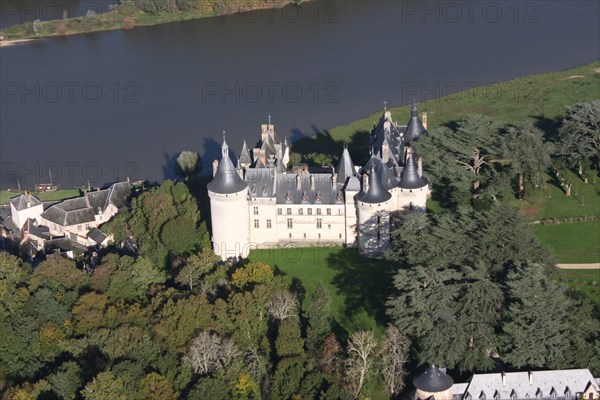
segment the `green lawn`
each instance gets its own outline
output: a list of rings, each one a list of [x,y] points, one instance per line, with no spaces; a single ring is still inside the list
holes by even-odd
[[[542,243],[551,247],[554,251],[558,263],[591,263],[600,262],[600,221],[590,221],[592,222],[569,223],[557,225],[535,225],[534,230],[537,236]]]
[[[558,273],[559,280],[568,286],[574,289],[584,293],[596,304],[600,307],[600,270],[559,270]]]
[[[335,322],[335,331],[343,337],[359,329],[374,329],[379,336],[382,332],[385,321],[385,313],[384,304],[390,289],[392,272],[386,268],[387,264],[383,261],[364,258],[359,255],[357,249],[347,249],[339,247],[311,247],[309,248],[292,248],[261,250],[253,250],[250,254],[251,261],[259,261],[275,268],[286,274],[299,279],[306,292],[303,298],[308,298],[313,292],[318,282],[322,280],[327,285],[331,299],[331,314]]]
[[[584,183],[582,179],[573,172],[567,171],[565,175],[565,179],[571,180],[573,184],[571,196],[566,196],[564,190],[551,182],[554,180],[549,176],[548,182],[543,189],[538,192],[530,202],[522,202],[516,199],[512,202],[533,219],[538,220],[554,218],[568,218],[586,216],[600,216],[600,179],[596,178],[596,183],[593,179],[589,179],[589,183]]]
[[[81,193],[79,189],[67,189],[63,190],[59,190],[52,192],[32,192],[33,195],[42,201],[57,201],[81,196]],[[6,191],[0,191],[0,204],[7,204],[11,198],[13,198],[19,195],[19,193]]]

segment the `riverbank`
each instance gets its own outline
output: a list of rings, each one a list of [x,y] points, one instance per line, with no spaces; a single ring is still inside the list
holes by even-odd
[[[148,4],[147,9],[142,9],[130,2],[110,6],[108,12],[98,14],[89,10],[85,16],[45,21],[27,22],[0,30],[0,34],[3,38],[0,42],[0,48],[36,40],[45,37],[64,36],[122,29],[131,30],[138,26],[149,26],[181,21],[221,16],[228,16],[246,12],[264,10],[276,9],[291,5],[298,5],[313,0],[247,0],[238,2],[203,1],[195,2],[182,2],[178,3],[181,8],[174,8],[167,10],[160,10]]]
[[[38,41],[38,39],[22,39],[8,40],[1,37],[0,38],[0,48],[4,47],[8,47],[27,43],[30,43]]]

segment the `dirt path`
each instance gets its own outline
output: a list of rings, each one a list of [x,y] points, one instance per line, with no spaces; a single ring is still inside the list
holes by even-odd
[[[564,269],[600,269],[600,263],[583,263],[579,264],[556,264],[557,268]]]

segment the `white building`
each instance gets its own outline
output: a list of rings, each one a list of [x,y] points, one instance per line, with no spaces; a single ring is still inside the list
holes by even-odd
[[[418,161],[410,144],[420,136],[429,134],[418,116],[417,107],[413,105],[411,118],[406,126],[397,125],[386,110],[371,133],[371,157],[364,167],[355,167],[347,148],[344,147],[337,169],[314,171],[305,168],[292,171],[288,170],[290,148],[285,141],[280,144],[272,123],[263,124],[258,145],[249,152],[245,141],[235,167],[229,153],[229,148],[224,138],[221,161],[214,163],[214,178],[208,185],[211,210],[212,238],[215,253],[223,259],[246,257],[252,248],[270,248],[276,246],[308,246],[318,244],[332,244],[358,247],[360,253],[367,256],[381,256],[389,244],[391,215],[396,212],[419,211],[424,212],[430,191],[428,180],[421,175]]]
[[[40,223],[40,216],[44,210],[42,202],[28,192],[26,192],[21,194],[21,195],[10,200],[11,210],[11,217],[15,226],[20,230],[28,219],[34,219]]]

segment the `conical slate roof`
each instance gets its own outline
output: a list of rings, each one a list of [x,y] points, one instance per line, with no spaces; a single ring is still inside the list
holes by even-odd
[[[21,195],[10,200],[13,206],[19,211],[35,206],[41,204],[40,200],[34,196],[28,193],[21,194]]]
[[[404,189],[413,189],[420,188],[428,184],[427,180],[419,176],[416,164],[411,153],[409,153],[406,162],[406,164],[402,172],[400,181],[397,186]]]
[[[444,391],[452,387],[454,382],[451,376],[447,375],[445,369],[440,369],[433,365],[421,374],[417,376],[413,379],[413,385],[420,390],[431,393],[436,393]]]
[[[410,143],[418,139],[422,135],[428,135],[427,131],[418,117],[418,111],[415,103],[414,102],[411,111],[411,118],[408,123],[406,130],[404,133],[404,142]]]
[[[247,188],[247,183],[241,179],[233,164],[228,152],[228,147],[224,136],[222,148],[222,158],[218,165],[216,173],[212,181],[208,183],[207,188],[214,193],[223,194],[230,194],[239,192]]]
[[[346,145],[344,145],[344,149],[340,161],[338,165],[337,174],[337,181],[341,183],[345,182],[347,178],[355,175],[355,169]]]
[[[249,151],[247,147],[246,141],[244,140],[242,149],[240,153],[239,160],[238,158],[239,163],[244,164],[250,165],[252,161],[251,160]]]
[[[374,204],[381,203],[385,202],[391,198],[391,194],[385,189],[380,180],[379,177],[376,176],[374,163],[372,164],[368,178],[368,188],[366,194],[363,190],[358,194],[357,199],[362,202]]]

